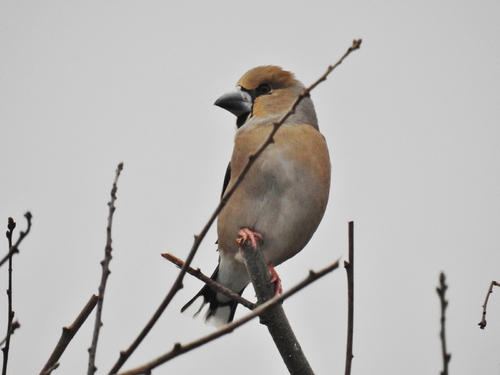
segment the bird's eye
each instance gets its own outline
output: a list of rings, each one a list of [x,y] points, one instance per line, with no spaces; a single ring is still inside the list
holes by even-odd
[[[258,86],[256,91],[258,95],[264,95],[268,94],[272,91],[271,87],[267,84],[262,84]]]

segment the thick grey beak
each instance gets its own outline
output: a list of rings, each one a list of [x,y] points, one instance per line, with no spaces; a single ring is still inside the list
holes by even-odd
[[[214,104],[215,105],[227,110],[233,114],[238,117],[251,112],[252,106],[252,98],[250,94],[244,91],[239,88],[234,90],[223,95],[216,100]]]

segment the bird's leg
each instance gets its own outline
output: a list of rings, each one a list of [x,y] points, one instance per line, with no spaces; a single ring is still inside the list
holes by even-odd
[[[236,241],[238,245],[242,245],[248,240],[254,250],[257,250],[258,244],[258,240],[261,244],[263,241],[262,235],[256,232],[254,232],[247,228],[242,228],[238,233],[239,236]],[[275,290],[274,297],[282,293],[282,287],[281,280],[279,276],[274,267],[270,264],[268,264],[268,268],[271,275],[270,283],[275,283]]]
[[[243,228],[238,231],[239,236],[236,240],[237,244],[241,245],[248,240],[249,240],[251,245],[254,250],[257,250],[258,245],[257,241],[259,240],[260,243],[264,242],[263,241],[262,235],[256,232],[254,232],[247,228]]]
[[[281,280],[279,276],[274,267],[270,264],[268,264],[268,268],[270,272],[271,276],[271,278],[270,283],[274,283],[275,285],[275,292],[274,297],[275,297],[283,293],[282,285]]]

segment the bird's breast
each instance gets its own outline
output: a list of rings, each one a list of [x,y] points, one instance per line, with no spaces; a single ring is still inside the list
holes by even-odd
[[[267,261],[276,265],[294,255],[304,247],[316,229],[323,215],[328,198],[330,178],[330,164],[326,144],[320,133],[309,125],[284,127],[276,133],[274,140],[255,161],[242,182],[237,188],[219,216],[218,224],[219,246],[221,253],[237,254],[238,250],[235,240],[239,229],[246,227],[261,234],[264,240],[262,248]],[[228,187],[231,187],[250,157],[265,140],[271,130],[269,126],[250,129],[237,134],[231,165],[231,179]]]

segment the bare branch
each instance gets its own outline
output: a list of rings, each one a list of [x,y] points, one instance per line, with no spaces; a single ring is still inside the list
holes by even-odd
[[[3,260],[0,260],[0,267],[9,260],[9,259],[13,254],[18,253],[19,253],[19,246],[20,244],[23,240],[29,233],[31,228],[31,222],[32,216],[30,212],[28,212],[30,211],[26,212],[24,216],[27,220],[28,224],[27,228],[25,232],[21,231],[18,239],[14,245],[10,245],[8,254],[1,259]]]
[[[49,375],[55,370],[58,368],[59,368],[60,364],[59,362],[56,362],[54,365],[49,368],[44,372],[39,375]]]
[[[192,267],[188,267],[186,272],[197,278],[206,284],[207,284],[214,290],[220,293],[225,295],[251,310],[255,309],[255,304],[249,301],[231,290],[223,285],[218,283],[202,273],[200,269],[193,269]],[[162,253],[161,256],[168,260],[180,268],[183,268],[184,263],[181,259],[169,253]]]
[[[349,250],[349,261],[344,261],[344,266],[347,272],[348,290],[348,324],[347,339],[346,352],[345,375],[351,375],[351,370],[352,360],[354,356],[353,353],[353,336],[354,314],[354,222],[350,221],[348,224]]]
[[[190,343],[183,345],[179,343],[175,344],[172,350],[152,361],[146,364],[136,368],[119,374],[120,375],[130,375],[147,374],[153,369],[180,355],[190,351],[229,333],[254,318],[260,315],[268,309],[280,303],[313,282],[338,268],[339,260],[318,272],[310,271],[308,276],[301,282],[296,285],[286,292],[274,298],[255,308],[252,312],[245,316],[224,326],[218,330],[204,337]]]
[[[13,321],[11,325],[11,329],[7,334],[5,338],[0,342],[0,346],[5,344],[7,339],[7,337],[9,334],[12,335],[15,333],[15,330],[21,327],[20,323],[16,320],[17,321]]]
[[[113,216],[115,209],[115,205],[118,179],[123,168],[123,163],[120,163],[116,170],[115,178],[111,192],[111,199],[108,204],[109,208],[107,231],[107,239],[105,249],[105,259],[101,262],[102,270],[101,282],[98,289],[99,293],[99,297],[96,314],[93,337],[91,346],[89,350],[88,375],[92,375],[96,372],[97,368],[95,365],[96,352],[100,329],[103,324],[101,319],[106,285],[108,277],[110,273],[109,264],[112,258],[112,239],[111,234],[112,228]]]
[[[13,323],[15,313],[13,310],[12,296],[13,292],[13,278],[12,280],[13,267],[12,263],[14,254],[19,251],[18,247],[24,238],[26,237],[30,230],[31,226],[31,220],[32,216],[30,212],[28,212],[24,215],[27,220],[28,224],[26,232],[21,231],[18,239],[13,246],[12,239],[16,223],[11,217],[8,218],[8,222],[6,236],[8,240],[9,250],[7,257],[9,263],[8,276],[8,287],[7,291],[8,301],[8,308],[7,331],[5,341],[5,345],[2,349],[3,353],[3,358],[2,375],[7,375],[7,369],[10,346],[10,341],[13,331],[20,326],[18,322],[16,327]]]
[[[10,217],[8,219],[8,229],[6,235],[8,240],[10,257],[9,255],[8,284],[7,294],[8,300],[8,311],[7,328],[7,332],[5,341],[5,345],[2,349],[3,353],[3,360],[2,375],[7,375],[7,368],[10,345],[10,341],[12,329],[12,324],[14,317],[14,313],[12,303],[12,291],[13,293],[12,284],[12,258],[14,253],[10,253],[10,249],[12,248],[12,238],[13,234],[16,224],[14,220]]]
[[[357,39],[359,40],[353,40],[353,42],[351,46],[341,58],[333,65],[329,66],[327,70],[323,76],[321,77],[306,90],[308,95],[310,91],[311,91],[322,82],[326,80],[329,74],[343,62],[345,58],[346,58],[353,52],[359,49],[361,45],[362,41],[362,39]]]
[[[152,317],[128,349],[120,352],[119,358],[108,374],[116,374],[150,331],[177,292],[183,287],[182,281],[202,241],[219,214],[244,178],[260,154],[273,142],[273,138],[275,134],[288,117],[293,114],[297,106],[320,82],[324,81],[331,72],[352,52],[360,48],[362,40],[354,40],[345,54],[341,57],[337,63],[329,67],[324,75],[309,87],[305,89],[303,93],[299,95],[290,109],[279,121],[275,122],[272,130],[266,140],[249,159],[232,186],[225,191],[224,196],[207,222],[199,234],[195,236],[194,242],[179,273],[170,290]]]
[[[74,321],[72,325],[64,327],[59,341],[56,346],[44,367],[43,368],[40,373],[40,375],[50,375],[52,371],[58,367],[58,362],[60,358],[75,335],[91,313],[95,307],[99,299],[98,295],[92,295],[90,299]]]
[[[443,371],[441,371],[441,375],[448,375],[448,366],[452,355],[447,352],[446,344],[445,329],[445,312],[448,305],[448,301],[445,298],[446,291],[448,287],[445,282],[446,280],[444,273],[440,273],[440,286],[436,288],[437,293],[440,299],[441,307],[441,328],[440,337],[442,346],[443,366]]]
[[[288,370],[291,375],[315,375],[290,325],[281,303],[261,314],[260,321],[262,324],[266,325],[285,364]],[[274,283],[270,282],[272,278],[265,260],[259,247],[254,250],[248,240],[240,243],[240,252],[242,255],[256,293],[258,300],[258,304],[262,304],[274,297],[276,289]]]
[[[490,294],[493,292],[493,286],[500,286],[500,283],[496,282],[497,281],[492,281],[490,284],[484,303],[482,306],[483,310],[482,314],[482,318],[480,322],[478,324],[481,329],[485,328],[487,324],[486,320],[487,306]]]

